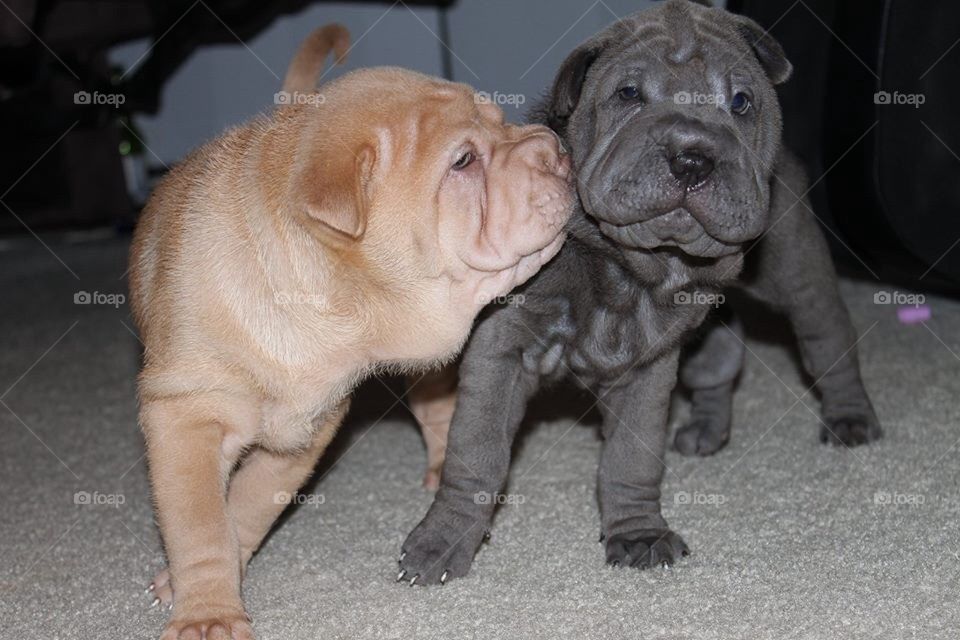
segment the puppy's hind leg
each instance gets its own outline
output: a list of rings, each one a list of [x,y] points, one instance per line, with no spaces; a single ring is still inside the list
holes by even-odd
[[[748,284],[748,292],[786,314],[796,334],[804,367],[812,377],[822,400],[820,441],[851,447],[871,442],[882,436],[882,429],[862,380],[857,349],[859,340],[838,287],[837,277],[826,240],[806,198],[799,199],[794,193],[807,193],[806,183],[795,160],[788,153],[779,162],[779,171],[791,185],[790,190],[775,182],[771,218],[777,221],[763,238],[751,259],[760,261],[756,279]]]
[[[715,453],[726,445],[730,436],[733,392],[735,381],[742,368],[745,350],[742,327],[735,314],[716,312],[710,316],[702,329],[705,335],[689,349],[680,371],[680,381],[691,390],[691,420],[677,431],[674,441],[675,447],[681,454],[706,456]]]
[[[427,468],[423,482],[424,487],[433,490],[439,489],[441,472],[445,456],[449,430],[455,409],[457,394],[457,370],[455,365],[449,365],[438,371],[428,373],[419,378],[411,376],[408,380],[410,387],[410,408],[420,427],[427,450]]]
[[[318,460],[333,438],[346,413],[349,403],[345,400],[340,407],[316,425],[317,431],[308,447],[295,453],[279,453],[261,449],[253,451],[232,480],[228,496],[228,511],[236,529],[241,553],[241,573],[272,527],[277,518],[292,501],[295,493],[311,475]]]

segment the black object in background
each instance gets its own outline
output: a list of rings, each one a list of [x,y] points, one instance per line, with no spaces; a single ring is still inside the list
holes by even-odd
[[[811,196],[842,269],[908,286],[957,294],[960,290],[960,116],[960,3],[949,0],[879,0],[868,2],[845,2],[841,0],[729,0],[729,9],[755,19],[783,44],[795,67],[795,76],[781,89],[787,144],[804,159],[816,184]]]
[[[164,85],[199,47],[250,40],[284,14],[301,11],[314,0],[207,0],[198,8],[196,0],[21,0],[0,6],[0,145],[0,233],[24,234],[42,230],[112,225],[129,228],[139,205],[139,196],[128,194],[131,173],[144,173],[134,156],[141,145],[133,123],[133,115],[157,112]],[[143,37],[152,37],[154,43],[140,64],[126,76],[109,67],[106,53],[111,46]],[[457,0],[406,0],[405,5],[437,7],[440,11],[441,37],[449,37],[446,10]],[[122,105],[89,101],[97,93],[124,96]],[[451,67],[449,46],[440,48],[444,71]],[[347,2],[392,5],[394,0],[338,0]]]

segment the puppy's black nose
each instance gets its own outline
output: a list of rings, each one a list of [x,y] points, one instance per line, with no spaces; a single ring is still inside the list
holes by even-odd
[[[669,159],[670,171],[676,178],[688,187],[698,186],[708,178],[715,168],[714,161],[695,150],[687,150],[681,152]]]

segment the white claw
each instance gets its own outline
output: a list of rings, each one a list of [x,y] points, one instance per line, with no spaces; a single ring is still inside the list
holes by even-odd
[[[404,568],[398,574],[396,581],[399,582],[403,579],[407,572]]]
[[[411,587],[415,585],[416,582],[419,577],[419,574],[417,574],[411,579],[410,584]]]
[[[151,608],[155,607],[157,605],[162,601],[158,597],[154,599],[150,605]]]
[[[446,569],[442,574],[440,578],[440,581],[441,585],[444,585],[448,577],[448,572]]]
[[[405,552],[402,552],[399,558],[399,561],[403,561],[407,554],[407,552],[403,551]]]
[[[148,595],[154,591],[155,589],[155,584],[151,583],[145,591],[144,593]]]

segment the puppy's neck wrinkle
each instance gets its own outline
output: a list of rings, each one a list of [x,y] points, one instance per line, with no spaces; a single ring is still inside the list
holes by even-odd
[[[371,267],[363,257],[362,240],[342,238],[310,219],[294,186],[295,175],[291,168],[299,162],[289,163],[290,150],[281,123],[263,131],[262,143],[248,161],[248,179],[258,186],[259,206],[246,207],[250,241],[257,249],[258,265],[268,286],[276,293],[303,294],[314,300],[322,294],[318,311],[335,319],[364,319],[363,305],[357,303],[358,281],[371,279]],[[271,168],[269,173],[263,170],[264,165]],[[298,114],[289,118],[297,119]]]
[[[587,270],[607,269],[606,263],[612,262],[632,281],[651,291],[655,297],[672,298],[673,293],[697,287],[705,289],[718,289],[733,283],[739,275],[743,261],[742,252],[716,259],[690,256],[675,248],[665,248],[652,250],[623,248],[603,235],[598,226],[582,209],[574,215],[568,227],[570,238],[567,242],[570,248],[561,250],[573,256]]]
[[[337,252],[312,234],[293,209],[295,205],[288,196],[284,179],[261,171],[265,162],[277,168],[276,143],[283,141],[270,129],[262,129],[258,141],[244,149],[242,171],[238,172],[250,187],[224,190],[226,194],[243,194],[243,201],[236,201],[228,208],[240,213],[231,224],[236,242],[229,243],[230,251],[219,261],[232,271],[242,270],[247,275],[242,282],[234,282],[232,277],[223,280],[240,286],[224,293],[228,309],[257,309],[256,313],[231,313],[240,330],[248,336],[248,346],[260,352],[265,364],[277,365],[292,375],[322,368],[339,371],[337,375],[351,378],[373,364],[368,354],[358,347],[367,336],[368,314],[380,304],[360,305],[355,261],[341,259],[344,252]]]
[[[653,252],[646,250],[629,250],[619,246],[601,232],[597,223],[580,207],[578,212],[574,214],[568,226],[569,237],[568,244],[572,245],[570,253],[574,253],[574,247],[579,245],[577,252],[581,261],[587,261],[587,269],[605,268],[605,264],[612,261],[629,277],[642,285],[650,287],[662,283],[668,276],[668,270],[665,264],[654,256]]]

